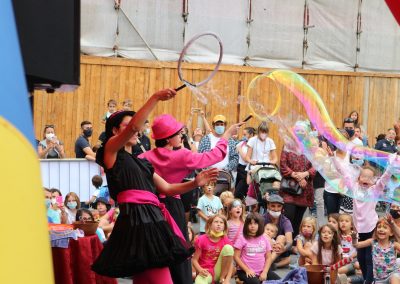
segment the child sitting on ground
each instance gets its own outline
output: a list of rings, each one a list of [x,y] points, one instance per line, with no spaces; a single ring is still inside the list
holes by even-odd
[[[221,193],[219,198],[223,206],[223,213],[228,219],[228,215],[229,211],[228,208],[231,203],[233,202],[234,198],[234,196],[232,192],[230,191],[225,191]]]
[[[312,264],[326,265],[329,266],[336,263],[342,259],[342,249],[340,245],[340,241],[338,236],[338,232],[329,224],[325,224],[319,229],[318,234],[319,232],[319,237],[318,241],[313,243],[311,247],[312,257]]]
[[[235,242],[234,247],[235,249],[234,258],[238,266],[238,276],[240,280],[244,281],[245,284],[258,284],[267,279],[267,275],[272,262],[271,253],[272,249],[268,239],[264,234],[264,219],[257,213],[250,213],[246,218],[243,230],[243,235]]]
[[[342,274],[347,275],[346,279],[348,283],[362,282],[363,278],[359,275],[355,274],[355,270],[360,268],[357,259],[356,261],[357,253],[356,249],[352,243],[352,235],[355,231],[353,223],[352,216],[348,214],[339,214],[339,236],[341,243],[343,254],[342,253],[343,258],[349,258],[353,259],[352,262],[338,269],[338,273]]]
[[[233,255],[234,253],[232,245],[226,235],[227,233],[227,222],[225,216],[218,214],[208,218],[205,228],[206,233],[198,237],[195,241],[195,252],[192,259],[192,262],[197,274],[195,281],[196,284],[207,284],[216,283],[229,284],[232,273],[233,263]]]
[[[233,245],[237,239],[242,235],[243,230],[243,226],[245,218],[245,209],[244,205],[239,199],[235,199],[228,207],[228,237],[230,241],[231,241]]]
[[[300,256],[298,262],[299,266],[303,266],[309,264],[313,261],[311,260],[312,256],[311,247],[315,241],[315,237],[317,232],[316,225],[316,219],[313,217],[307,217],[302,220],[299,230],[300,231],[299,235],[295,238],[296,245],[296,249]]]

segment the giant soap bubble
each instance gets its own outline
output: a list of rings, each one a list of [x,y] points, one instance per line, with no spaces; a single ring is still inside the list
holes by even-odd
[[[293,151],[304,154],[330,185],[339,193],[364,201],[383,201],[400,203],[400,190],[398,181],[400,177],[400,158],[385,152],[366,147],[358,146],[352,143],[341,134],[334,124],[320,96],[303,77],[289,70],[276,70],[255,77],[249,85],[247,92],[247,102],[250,109],[259,120],[268,120],[278,126],[280,135],[284,141],[286,151]],[[358,186],[357,180],[360,173],[360,167],[349,163],[345,164],[337,162],[335,158],[329,155],[327,151],[320,147],[317,135],[323,136],[330,143],[341,150],[375,164],[390,172],[384,176],[386,187],[383,191],[377,191],[375,186],[364,188]],[[372,184],[384,181],[377,178]],[[393,175],[391,179],[385,177]]]

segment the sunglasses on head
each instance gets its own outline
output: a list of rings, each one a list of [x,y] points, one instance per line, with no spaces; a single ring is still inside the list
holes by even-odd
[[[48,125],[45,125],[45,129],[50,128],[54,128],[54,125],[52,124]]]
[[[236,200],[234,202],[233,200],[232,207],[241,207],[242,205],[242,203],[240,201]]]

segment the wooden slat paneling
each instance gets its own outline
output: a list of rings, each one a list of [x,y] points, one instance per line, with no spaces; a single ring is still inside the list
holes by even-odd
[[[95,143],[99,135],[104,129],[101,118],[107,110],[107,101],[112,98],[117,100],[119,109],[123,100],[129,98],[133,99],[133,107],[136,111],[157,90],[168,87],[174,88],[180,85],[175,62],[138,61],[125,59],[83,56],[81,62],[81,85],[74,93],[62,93],[48,94],[43,91],[34,91],[34,120],[36,137],[42,140],[44,124],[56,124],[56,134],[65,144],[67,157],[74,157],[74,143],[80,132],[80,124],[82,120],[88,120],[92,122],[95,130],[91,142]],[[339,128],[343,118],[353,110],[357,110],[361,116],[361,122],[366,124],[370,142],[374,142],[375,135],[386,131],[400,115],[400,75],[390,74],[309,70],[292,70],[303,76],[317,91],[325,103],[331,118]],[[215,114],[224,114],[230,123],[236,122],[246,117],[250,111],[244,99],[251,79],[269,70],[262,68],[235,66],[221,66],[220,71],[205,87],[211,89],[214,94],[207,94],[208,104],[203,106],[187,88],[183,89],[173,101],[161,102],[149,118],[151,120],[156,116],[163,113],[170,113],[183,122],[187,122],[192,107],[200,108],[205,111],[209,122]],[[305,115],[304,109],[295,97],[287,91],[282,91],[282,106],[280,114],[283,118],[296,115]],[[213,66],[205,64],[183,64],[183,75],[190,81],[197,81],[205,77]],[[264,81],[258,100],[270,111],[275,103],[275,97],[271,95],[276,87],[272,82]],[[283,146],[276,126],[271,125],[270,136],[275,140],[279,151]],[[367,108],[368,118],[363,119],[364,101],[367,97],[369,101]],[[259,121],[253,118],[247,125],[257,128]],[[196,114],[192,123],[192,130],[198,125]]]

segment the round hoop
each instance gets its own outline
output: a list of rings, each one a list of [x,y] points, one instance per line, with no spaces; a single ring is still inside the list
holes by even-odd
[[[276,84],[275,79],[274,77],[273,79],[273,72],[269,72],[267,73],[261,74],[252,79],[247,89],[247,93],[246,94],[248,106],[249,107],[251,112],[256,115],[258,119],[263,120],[265,120],[255,111],[250,102],[250,91],[254,86],[256,82],[259,78],[267,78],[273,81],[278,90],[277,97],[278,95],[277,101],[275,107],[272,111],[268,116],[268,117],[272,117],[277,114],[281,106],[281,94],[279,89]]]
[[[223,46],[221,41],[219,37],[215,34],[211,32],[207,32],[196,35],[191,39],[186,44],[182,50],[178,61],[178,75],[180,80],[186,84],[188,84],[195,87],[198,87],[205,84],[213,78],[217,72],[221,63],[223,55]],[[216,66],[209,76],[209,77],[202,81],[195,84],[184,79],[183,76],[181,67],[183,59],[183,58],[191,44],[201,37],[203,37],[204,36],[211,36],[215,38],[218,41],[219,45],[219,58]]]

